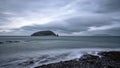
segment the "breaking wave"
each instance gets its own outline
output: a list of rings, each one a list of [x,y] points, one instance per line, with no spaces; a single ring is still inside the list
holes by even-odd
[[[9,59],[8,57],[4,59],[1,59],[0,62],[0,68],[33,68],[37,66],[43,65],[44,64],[48,64],[57,62],[69,60],[77,58],[79,58],[83,55],[86,54],[90,54],[99,55],[96,53],[103,51],[120,51],[120,49],[115,49],[103,48],[105,49],[101,48],[103,49],[96,48],[90,49],[92,48],[86,48],[82,49],[57,49],[51,50],[35,51],[27,53],[21,53],[9,56]]]

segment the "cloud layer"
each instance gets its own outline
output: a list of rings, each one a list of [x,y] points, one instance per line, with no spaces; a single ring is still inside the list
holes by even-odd
[[[92,35],[101,34],[116,35],[114,36],[120,35],[120,4],[120,0],[10,0],[12,1],[6,0],[0,0],[0,35],[29,35],[36,31],[45,30],[52,30],[61,35],[69,35],[69,36],[73,35],[77,35],[81,36],[86,35]]]

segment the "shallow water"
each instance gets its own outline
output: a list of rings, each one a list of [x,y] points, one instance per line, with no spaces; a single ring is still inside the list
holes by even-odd
[[[83,54],[88,54],[88,53],[97,55],[97,52],[104,51],[120,51],[120,37],[118,36],[110,36],[96,37],[98,36],[92,37],[86,36],[82,37],[76,36],[75,38],[74,36],[70,37],[26,37],[28,36],[24,37],[7,37],[3,36],[5,37],[0,37],[0,42],[4,42],[1,44],[0,45],[0,68],[32,68],[36,66],[38,66],[44,64],[52,63],[62,61],[69,60],[71,59],[78,58]],[[18,42],[7,42],[9,41],[20,41]]]

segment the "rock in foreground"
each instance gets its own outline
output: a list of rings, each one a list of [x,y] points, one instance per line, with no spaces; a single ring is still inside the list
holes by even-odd
[[[87,54],[88,55],[83,55],[81,58],[77,59],[75,59],[67,61],[62,61],[57,63],[53,63],[49,64],[36,67],[34,68],[119,68],[120,66],[120,59],[119,61],[120,57],[120,52],[113,51],[111,52],[102,52],[98,54],[101,56],[101,57],[93,55]],[[116,60],[117,59],[119,60]]]
[[[49,31],[38,31],[40,32],[36,32],[31,35],[32,36],[59,36],[54,33],[55,32]]]

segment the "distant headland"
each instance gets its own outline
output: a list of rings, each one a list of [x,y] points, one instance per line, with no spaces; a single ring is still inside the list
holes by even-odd
[[[32,34],[31,36],[58,36],[58,34],[56,34],[52,31],[49,30],[45,31],[39,31]]]

